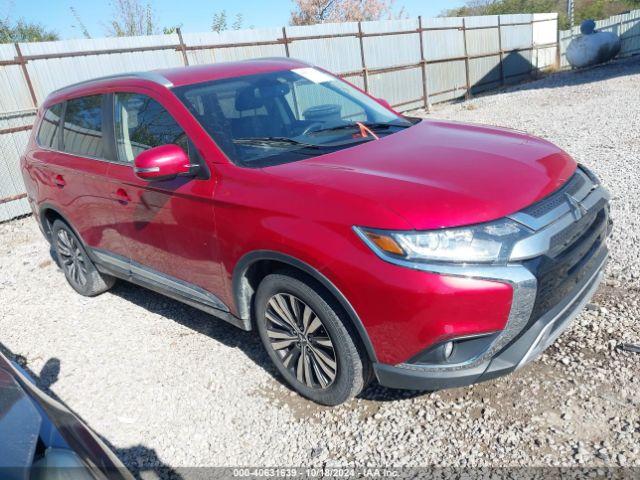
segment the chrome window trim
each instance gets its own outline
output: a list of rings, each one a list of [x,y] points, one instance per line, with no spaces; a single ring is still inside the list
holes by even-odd
[[[99,77],[86,80],[67,85],[51,92],[49,95],[56,94],[82,86],[88,86],[99,83],[106,80],[129,79],[139,79],[146,80],[164,87],[167,88],[171,88],[175,85],[160,73],[156,71],[142,71],[140,72],[133,72],[123,73]]]
[[[126,166],[132,166],[132,164],[119,161],[100,158],[89,156],[85,156],[67,152],[59,150],[46,147],[38,146],[39,149],[53,153],[55,153],[70,156],[81,159],[108,163]]]

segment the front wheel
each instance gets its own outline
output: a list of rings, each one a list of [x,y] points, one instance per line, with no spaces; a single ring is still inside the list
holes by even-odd
[[[257,326],[263,345],[279,372],[298,393],[318,403],[326,405],[337,405],[357,395],[368,382],[369,363],[355,336],[349,331],[344,314],[336,301],[313,282],[293,272],[270,274],[259,285],[255,300]]]

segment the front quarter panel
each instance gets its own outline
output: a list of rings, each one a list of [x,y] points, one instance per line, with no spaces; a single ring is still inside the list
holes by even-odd
[[[226,304],[235,306],[232,289],[234,267],[246,254],[264,250],[285,254],[307,264],[325,277],[345,296],[364,325],[379,362],[394,364],[405,361],[435,342],[454,336],[496,331],[504,328],[511,304],[512,286],[503,283],[447,276],[417,271],[390,264],[377,257],[352,230],[353,224],[383,224],[395,229],[410,229],[405,220],[381,206],[340,190],[332,190],[268,175],[265,171],[219,166],[220,183],[216,196],[218,234],[228,286]]]

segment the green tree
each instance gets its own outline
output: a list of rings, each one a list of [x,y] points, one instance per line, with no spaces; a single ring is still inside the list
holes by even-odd
[[[140,0],[114,0],[111,4],[112,8],[112,18],[107,26],[107,34],[111,36],[134,36],[163,34],[168,34],[175,33],[179,25],[159,27],[155,11],[152,6],[151,0],[144,3]]]
[[[15,22],[9,18],[0,19],[0,43],[31,42],[53,41],[59,39],[58,35],[55,31],[49,30],[41,24],[28,22],[23,19],[19,19]]]
[[[85,39],[91,39],[92,37],[88,29],[78,13],[75,7],[71,6],[70,9],[72,16],[76,19],[76,24],[71,27],[79,29]]]
[[[156,25],[155,13],[150,2],[144,4],[139,0],[115,0],[112,4],[112,18],[109,22],[107,28],[107,34],[115,37],[128,36],[152,35],[158,33],[158,29]]]
[[[221,10],[213,15],[211,30],[218,33],[222,31],[231,29],[234,30],[238,30],[242,28],[244,21],[243,15],[240,12],[235,15],[233,23],[229,27],[229,22],[226,10]]]
[[[443,12],[444,16],[494,15],[503,14],[557,12],[559,16],[559,22],[560,28],[568,28],[569,21],[566,14],[567,8],[567,0],[468,0],[464,6]],[[621,13],[635,7],[640,7],[640,0],[575,0],[574,13],[576,24],[586,19],[600,19]]]

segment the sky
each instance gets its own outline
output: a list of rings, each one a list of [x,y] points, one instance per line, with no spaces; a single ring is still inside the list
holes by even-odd
[[[201,32],[210,30],[211,22],[214,13],[224,9],[230,18],[241,12],[244,18],[244,27],[276,27],[287,25],[292,4],[291,0],[151,0],[160,26],[182,25],[183,32]],[[42,24],[58,33],[62,39],[81,38],[82,34],[69,8],[75,9],[93,37],[103,37],[106,33],[105,24],[112,13],[111,0],[0,0],[0,14],[3,18],[8,15],[14,19],[23,18],[28,21]],[[395,8],[403,6],[410,17],[431,17],[436,16],[444,10],[457,7],[465,2],[461,0],[395,0]]]

